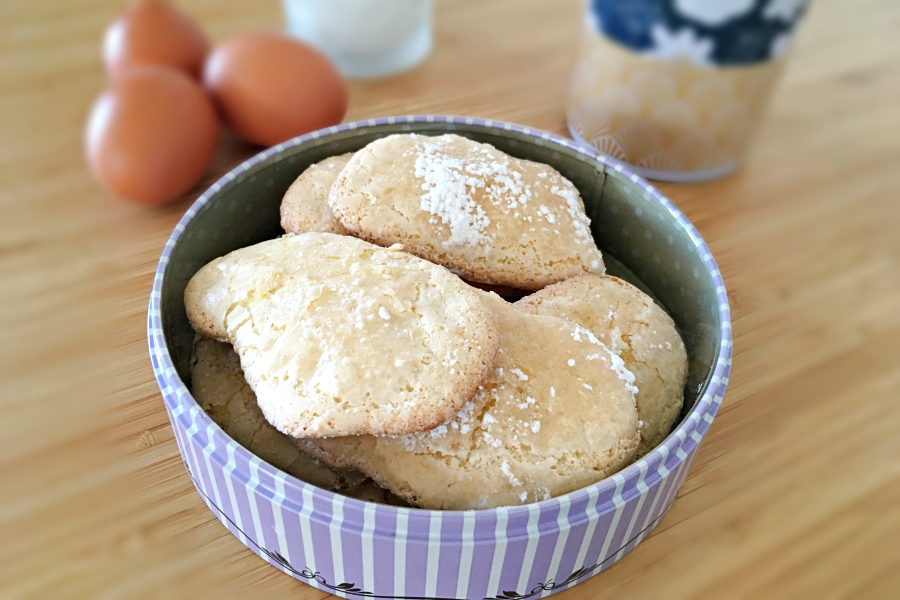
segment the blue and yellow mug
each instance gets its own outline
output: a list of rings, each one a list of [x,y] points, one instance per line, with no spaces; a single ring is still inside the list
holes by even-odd
[[[587,0],[583,35],[571,83],[568,106],[568,127],[575,140],[632,165],[641,176],[670,181],[697,181],[723,175],[738,167],[746,155],[807,4],[807,0]]]

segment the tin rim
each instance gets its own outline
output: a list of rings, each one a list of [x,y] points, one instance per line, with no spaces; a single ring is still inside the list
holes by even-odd
[[[524,505],[465,511],[418,509],[376,504],[377,510],[386,514],[420,517],[426,522],[436,512],[445,520],[469,520],[473,516],[504,513],[509,529],[518,533],[507,536],[507,540],[526,535],[526,526],[532,513],[566,509],[568,529],[597,517],[586,509],[608,495],[613,503],[624,502],[621,493],[625,483],[644,478],[647,473],[658,472],[664,477],[672,471],[663,465],[671,455],[676,456],[678,466],[696,449],[711,424],[725,393],[731,366],[732,350],[730,308],[721,273],[708,247],[694,226],[677,207],[647,181],[629,170],[626,164],[566,138],[538,129],[496,120],[454,116],[410,115],[355,121],[311,132],[264,150],[234,168],[209,187],[192,205],[177,223],[164,248],[155,273],[148,311],[148,342],[155,376],[165,401],[169,406],[185,399],[191,409],[170,416],[186,429],[192,425],[186,421],[189,416],[199,421],[202,428],[210,431],[216,446],[226,447],[247,462],[258,464],[272,480],[283,483],[285,497],[298,499],[313,494],[330,502],[339,498],[345,512],[362,512],[373,503],[344,496],[298,479],[266,463],[232,439],[200,408],[175,370],[162,330],[161,301],[162,286],[171,251],[180,239],[186,226],[205,205],[224,188],[230,187],[239,176],[265,160],[283,151],[347,131],[390,125],[432,123],[474,126],[496,132],[503,130],[526,135],[541,144],[557,145],[579,154],[582,160],[593,161],[642,188],[644,193],[669,212],[693,242],[711,277],[718,301],[719,343],[715,366],[704,383],[704,391],[688,414],[663,442],[642,458],[615,474],[585,488],[547,500]],[[428,537],[426,530],[419,537],[411,526],[406,538]],[[223,468],[225,464],[213,454],[212,458]],[[261,481],[258,486],[276,492]],[[316,512],[311,512],[310,519],[316,519]]]

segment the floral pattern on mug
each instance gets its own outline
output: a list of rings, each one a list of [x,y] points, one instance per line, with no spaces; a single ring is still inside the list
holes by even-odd
[[[726,173],[742,162],[784,63],[784,57],[807,5],[804,0],[588,0],[586,25],[569,93],[568,122],[572,137],[604,153],[633,164],[642,175],[666,179],[668,174],[683,174],[677,180],[703,179]]]
[[[688,57],[698,64],[733,65],[752,65],[770,60],[783,54],[794,35],[796,27],[806,8],[806,0],[589,0],[589,10],[593,24],[597,31],[612,40],[635,51],[662,58]]]

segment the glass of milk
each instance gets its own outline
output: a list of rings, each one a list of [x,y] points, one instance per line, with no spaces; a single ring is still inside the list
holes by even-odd
[[[287,30],[289,34],[313,46],[327,56],[346,78],[374,78],[387,76],[408,70],[420,63],[429,54],[432,43],[432,0],[283,0]]]

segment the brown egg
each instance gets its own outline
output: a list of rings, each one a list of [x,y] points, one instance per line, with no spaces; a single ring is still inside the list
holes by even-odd
[[[137,203],[160,204],[173,200],[186,192],[200,180],[212,160],[216,147],[219,125],[213,104],[199,84],[181,72],[159,67],[136,67],[121,77],[95,102],[87,124],[86,143],[88,160],[95,177],[114,194]]]
[[[226,122],[244,140],[261,145],[270,146],[311,131],[340,123],[347,110],[348,96],[345,84],[332,64],[314,49],[284,36],[266,33],[247,33],[236,36],[217,47],[207,60],[204,71],[204,84],[212,94]]]
[[[141,0],[122,13],[106,30],[103,51],[107,71],[111,78],[119,77],[134,65],[155,65],[166,66],[180,70],[196,78],[200,78],[203,62],[209,48],[206,38],[198,25],[185,14],[164,2],[156,0]]]

